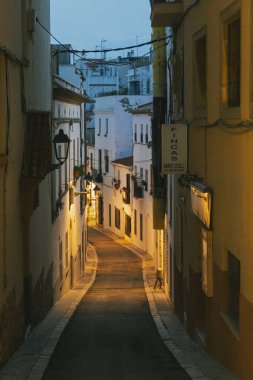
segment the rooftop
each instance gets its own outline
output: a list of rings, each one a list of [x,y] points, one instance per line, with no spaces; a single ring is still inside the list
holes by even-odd
[[[118,164],[129,167],[133,165],[133,156],[129,156],[127,157],[123,157],[125,158],[118,159],[114,161],[111,162],[114,164]]]

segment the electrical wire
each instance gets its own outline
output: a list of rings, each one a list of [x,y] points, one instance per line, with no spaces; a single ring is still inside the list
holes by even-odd
[[[144,46],[154,44],[152,43],[163,41],[168,39],[170,37],[162,37],[160,38],[136,45],[127,46],[118,48],[105,49],[101,50],[73,50],[75,49],[69,50],[70,49],[66,50],[63,51],[59,50],[55,54],[64,53],[70,52],[74,54],[77,53],[84,55],[90,53],[104,53],[120,51],[125,50],[129,50],[135,48],[143,47]]]
[[[29,65],[22,62],[22,61],[16,54],[11,51],[5,46],[1,44],[0,45],[0,52],[1,52],[11,61],[15,64],[20,66],[24,66],[26,67]]]
[[[135,45],[133,45],[117,48],[108,49],[94,50],[77,50],[72,48],[70,49],[65,45],[60,42],[39,20],[36,16],[36,21],[50,36],[64,48],[64,50],[59,50],[55,52],[55,56],[56,54],[65,53],[71,53],[79,58],[89,60],[82,55],[84,55],[88,53],[105,53],[118,51],[127,50],[153,44],[153,43],[167,40],[171,38],[173,36],[169,36],[163,37],[143,43]],[[149,54],[149,52],[145,54],[145,55]]]
[[[243,134],[249,132],[253,130],[253,121],[247,120],[242,120],[237,123],[233,123],[226,121],[232,119],[228,117],[229,118],[220,118],[211,123],[207,123],[198,127],[203,128],[209,129],[210,128],[215,128],[215,127],[223,129],[223,130],[232,134]],[[190,121],[184,120],[177,120],[177,122],[181,122],[190,125],[199,120],[195,118]]]

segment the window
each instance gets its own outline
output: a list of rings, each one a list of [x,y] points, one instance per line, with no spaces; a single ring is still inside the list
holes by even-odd
[[[134,127],[134,141],[137,142],[137,124],[135,124]]]
[[[60,242],[59,247],[59,272],[60,282],[60,286],[62,286],[63,280],[63,269],[62,254],[62,242]]]
[[[140,240],[143,241],[143,216],[140,212]]]
[[[100,148],[98,151],[98,166],[99,174],[102,175],[102,151]]]
[[[150,166],[150,184],[151,194],[152,196],[153,186],[153,170],[152,172],[153,168],[152,163]]]
[[[140,142],[143,143],[143,124],[141,124],[141,128],[140,137]]]
[[[98,133],[98,137],[101,133],[101,118],[99,118],[99,124]]]
[[[237,16],[224,23],[224,41],[222,75],[222,99],[223,105],[231,108],[240,107],[240,68],[241,64],[240,59],[241,48],[240,44],[241,34],[240,18],[238,14]]]
[[[150,80],[148,79],[146,83],[146,88],[147,90],[146,91],[148,96],[150,93]]]
[[[231,318],[233,318],[234,321],[239,324],[239,312],[240,290],[240,262],[232,253],[228,252],[228,275],[229,287],[228,308],[228,313]]]
[[[201,110],[206,109],[207,103],[207,44],[206,35],[205,35],[195,40],[194,47],[194,65],[193,80],[194,86],[193,84],[194,94],[193,98],[194,104],[194,109],[198,111]]]
[[[137,235],[137,211],[138,210],[134,209],[134,234]]]
[[[145,138],[145,143],[148,143],[148,125],[146,125],[146,129]]]
[[[109,204],[109,225],[111,228],[111,204]]]
[[[120,211],[119,209],[115,207],[115,227],[118,229],[120,229]]]
[[[93,169],[93,153],[90,153],[90,168]]]
[[[73,168],[75,166],[76,158],[76,151],[75,142],[75,138],[73,141]]]
[[[68,268],[69,264],[68,248],[68,230],[65,234],[65,267]]]
[[[137,176],[137,166],[135,164],[134,169],[134,175]]]
[[[145,186],[144,184],[145,191],[148,191],[148,171],[149,170],[145,169]]]
[[[108,150],[105,150],[104,153],[105,171],[105,173],[109,173],[109,161]]]
[[[79,158],[80,154],[79,149],[79,138],[77,138],[77,164],[79,167]]]
[[[227,79],[228,81],[227,85],[228,97],[228,106],[233,107],[240,107],[240,19],[238,18],[232,22],[228,26],[228,40],[227,59],[228,75]]]
[[[143,168],[140,168],[140,179],[143,180]]]
[[[105,134],[105,138],[108,134],[108,118],[106,118],[106,123]]]
[[[131,217],[126,214],[125,215],[125,234],[129,237],[131,237]]]

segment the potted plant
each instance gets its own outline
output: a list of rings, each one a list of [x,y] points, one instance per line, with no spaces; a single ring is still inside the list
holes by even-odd
[[[74,178],[77,179],[80,177],[80,167],[78,166],[74,166],[74,171],[73,169],[74,173]]]

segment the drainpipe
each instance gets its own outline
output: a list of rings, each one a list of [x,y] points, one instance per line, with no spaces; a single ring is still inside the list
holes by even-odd
[[[165,183],[164,179],[161,175],[161,125],[165,122],[166,106],[166,48],[164,40],[153,43],[153,107],[152,130],[152,165],[153,187],[153,229],[160,230],[164,228],[165,206],[166,202],[165,193]],[[153,40],[165,37],[165,28],[157,28],[153,28]]]

